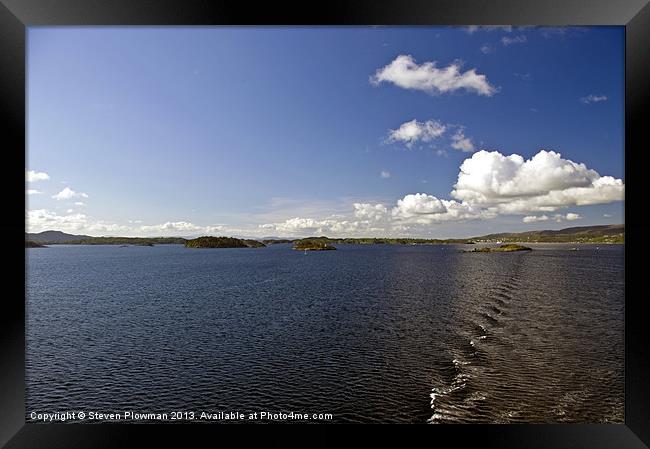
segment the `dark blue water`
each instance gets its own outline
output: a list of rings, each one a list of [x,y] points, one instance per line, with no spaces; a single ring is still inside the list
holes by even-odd
[[[107,412],[137,412],[206,411],[331,413],[335,422],[623,422],[624,354],[624,310],[623,247],[618,245],[582,245],[574,252],[566,245],[540,244],[530,253],[459,253],[460,246],[338,246],[338,251],[312,252],[306,255],[282,244],[260,249],[188,249],[178,245],[147,247],[91,246],[54,246],[27,250],[27,413],[79,410]]]

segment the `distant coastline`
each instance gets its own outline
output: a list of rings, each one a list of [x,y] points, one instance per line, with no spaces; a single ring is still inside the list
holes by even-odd
[[[292,244],[296,246],[304,246],[306,242],[322,245],[343,244],[372,245],[378,244],[395,245],[423,245],[497,243],[559,243],[624,244],[625,226],[621,224],[565,228],[560,230],[531,231],[516,233],[499,233],[463,239],[384,238],[332,238],[324,236],[300,238],[256,239],[249,239],[219,236],[204,236],[192,239],[180,237],[99,237],[67,234],[60,231],[44,231],[40,233],[25,233],[26,247],[40,247],[36,245],[126,245],[149,246],[167,244],[181,244],[191,248],[205,247],[220,248],[229,248],[262,247],[278,244]]]

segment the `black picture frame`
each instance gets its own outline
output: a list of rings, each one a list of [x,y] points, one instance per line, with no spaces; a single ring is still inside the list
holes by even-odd
[[[643,269],[644,257],[650,247],[646,237],[650,228],[645,200],[648,188],[644,182],[648,149],[647,127],[643,112],[647,110],[650,73],[650,6],[647,0],[565,0],[561,2],[526,0],[447,0],[443,1],[411,0],[246,3],[232,0],[205,1],[145,0],[0,0],[0,96],[5,160],[11,160],[0,179],[3,191],[11,199],[4,207],[0,228],[6,239],[5,250],[7,266],[3,272],[6,287],[0,308],[0,447],[19,448],[127,447],[137,439],[162,439],[173,442],[175,438],[197,437],[219,439],[226,435],[247,439],[252,436],[265,438],[264,443],[289,443],[296,426],[280,426],[291,431],[276,432],[277,426],[258,426],[253,433],[239,426],[194,425],[70,424],[25,424],[25,302],[24,238],[25,226],[24,170],[26,143],[25,67],[26,29],[31,26],[160,25],[577,25],[623,25],[626,30],[625,163],[626,203],[625,286],[625,424],[482,425],[398,426],[398,435],[381,430],[376,426],[357,427],[365,440],[404,442],[404,436],[417,435],[436,445],[444,440],[461,447],[469,443],[485,446],[521,448],[642,448],[650,445],[650,333],[646,332],[645,302],[649,299],[644,287]],[[336,438],[331,426],[310,426],[309,445],[320,444]]]

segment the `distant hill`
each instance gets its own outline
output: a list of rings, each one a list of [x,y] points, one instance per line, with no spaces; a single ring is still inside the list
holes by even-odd
[[[497,240],[505,242],[582,242],[605,243],[624,243],[625,226],[622,223],[617,225],[607,225],[576,227],[567,228],[559,230],[551,230],[531,231],[516,233],[505,233],[491,234],[473,238],[472,240],[479,241],[495,241]]]
[[[85,235],[75,235],[69,234],[59,231],[48,230],[38,233],[26,233],[25,238],[27,240],[40,243],[64,243],[70,241],[87,239],[92,237]]]

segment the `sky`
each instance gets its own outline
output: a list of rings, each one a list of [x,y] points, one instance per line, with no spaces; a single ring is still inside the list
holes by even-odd
[[[345,236],[460,238],[494,233],[624,223],[624,27],[348,27],[29,27],[27,43],[27,88],[26,231],[58,230],[87,235],[168,236],[227,235],[251,237]]]

